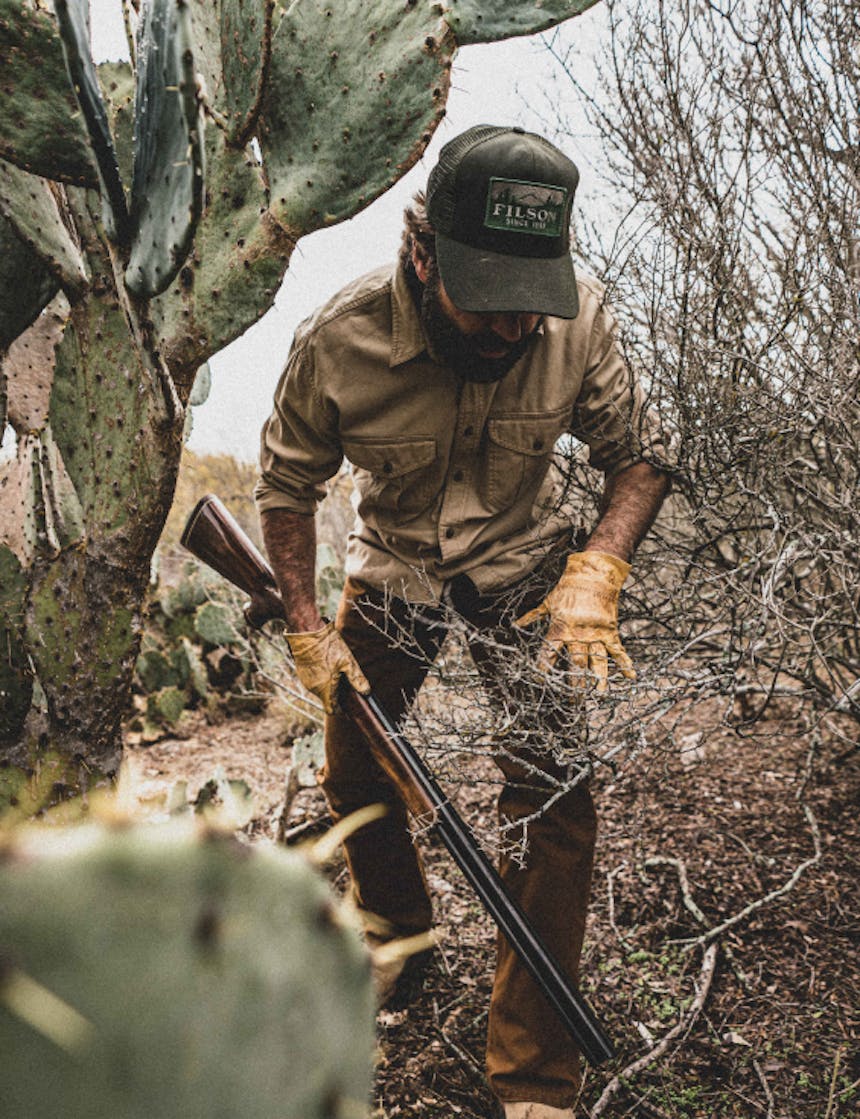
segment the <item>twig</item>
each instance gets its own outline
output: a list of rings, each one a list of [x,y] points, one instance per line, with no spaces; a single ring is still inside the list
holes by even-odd
[[[767,1119],[772,1119],[774,1107],[774,1099],[768,1083],[759,1062],[754,1058],[752,1063],[764,1091],[768,1104]]]
[[[608,912],[610,924],[620,943],[626,947],[629,947],[631,941],[621,931],[616,924],[615,915],[614,890],[613,885],[615,876],[626,867],[627,863],[624,861],[610,871],[607,878]]]
[[[799,865],[786,883],[782,886],[747,906],[737,914],[718,925],[709,929],[699,937],[692,939],[687,938],[675,939],[672,943],[683,944],[685,953],[698,946],[704,946],[757,911],[791,891],[805,871],[819,862],[822,854],[820,834],[816,818],[808,806],[804,804],[803,809],[812,832],[814,847],[814,855]],[[682,892],[684,887],[682,882]]]
[[[684,905],[700,925],[707,926],[707,919],[691,895],[685,864],[681,860],[666,856],[654,856],[646,859],[645,864],[646,869],[662,865],[668,865],[674,867],[678,875]]]
[[[718,951],[718,944],[710,944],[704,954],[699,980],[699,989],[687,1015],[674,1027],[646,1054],[627,1066],[611,1080],[590,1112],[591,1119],[596,1119],[603,1114],[614,1096],[625,1084],[659,1059],[676,1039],[686,1034],[692,1027],[700,1013],[707,998],[715,971]]]
[[[662,1109],[646,1097],[637,1095],[635,1092],[631,1092],[636,1102],[634,1106],[637,1109],[646,1111],[646,1119],[674,1119],[674,1117]]]
[[[322,828],[326,830],[332,825],[331,817],[326,814],[324,816],[307,820],[291,828],[285,830],[282,838],[279,831],[278,842],[286,845],[290,845],[297,839],[306,834],[318,829]]]
[[[843,1050],[841,1046],[836,1053],[830,1085],[827,1108],[823,1119],[830,1119],[831,1114],[836,1100],[836,1095],[837,1077],[843,1054]]]
[[[820,727],[816,726],[812,728],[810,736],[810,746],[805,763],[803,779],[795,795],[796,801],[802,801],[804,795],[807,787],[812,777],[814,764],[822,743]]]
[[[442,1022],[439,1007],[434,998],[433,1008],[436,1027],[446,1046],[466,1065],[480,1078],[483,1074],[481,1068],[470,1054],[449,1036]]]

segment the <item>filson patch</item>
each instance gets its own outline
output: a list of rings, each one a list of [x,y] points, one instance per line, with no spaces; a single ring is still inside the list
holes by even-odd
[[[500,178],[490,178],[484,226],[488,228],[512,232],[519,232],[556,238],[563,234],[568,192],[566,188]]]

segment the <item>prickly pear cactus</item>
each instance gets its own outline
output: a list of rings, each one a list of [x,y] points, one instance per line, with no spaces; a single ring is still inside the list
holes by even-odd
[[[458,45],[539,30],[590,7],[594,0],[302,0],[145,0],[124,6],[134,32],[132,62],[95,65],[89,50],[88,0],[0,0],[0,437],[10,424],[15,454],[0,472],[0,808],[19,799],[26,786],[53,786],[56,797],[110,777],[120,761],[120,728],[137,659],[151,556],[170,507],[196,370],[270,308],[298,239],[312,229],[347,218],[387,189],[419,158],[444,113],[452,61]]]
[[[212,1119],[218,1115],[250,1119],[361,1119],[370,1093],[375,1016],[367,954],[354,931],[345,926],[324,882],[301,857],[279,849],[255,848],[178,823],[109,830],[95,826],[41,829],[12,842],[0,862],[0,1090],[4,1114],[21,1118],[61,1115],[69,1119]]]

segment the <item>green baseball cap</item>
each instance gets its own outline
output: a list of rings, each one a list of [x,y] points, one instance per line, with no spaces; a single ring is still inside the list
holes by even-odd
[[[476,312],[531,312],[573,319],[580,309],[570,250],[570,213],[580,175],[574,163],[545,138],[516,127],[477,125],[445,144],[429,177],[426,195],[427,215],[435,230],[438,267],[447,293],[460,310]]]

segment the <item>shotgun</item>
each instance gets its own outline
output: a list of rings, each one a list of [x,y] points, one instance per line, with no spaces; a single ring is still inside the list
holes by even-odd
[[[533,978],[586,1059],[594,1066],[615,1057],[615,1049],[589,1006],[540,940],[519,905],[507,894],[503,882],[413,746],[402,735],[372,693],[363,696],[343,681],[340,697],[343,709],[362,731],[375,758],[411,813],[434,828],[482,903]],[[271,567],[216,496],[208,494],[198,502],[187,523],[180,541],[185,548],[253,599],[245,615],[249,623],[259,629],[267,620],[285,619],[283,604]]]

